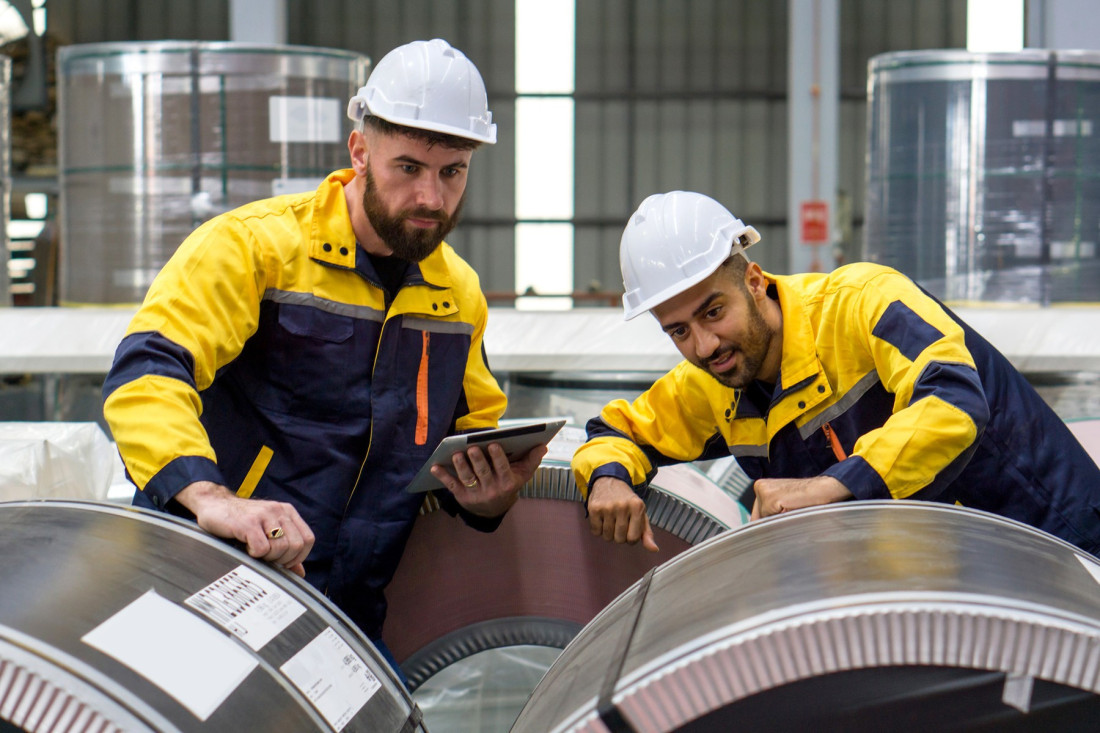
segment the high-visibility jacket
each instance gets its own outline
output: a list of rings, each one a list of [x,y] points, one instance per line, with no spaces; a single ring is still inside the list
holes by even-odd
[[[803,478],[826,474],[841,481],[857,499],[928,499],[986,510],[1036,526],[1095,554],[1100,548],[1100,470],[1064,424],[1005,357],[957,317],[900,273],[877,265],[856,262],[828,274],[767,275],[770,295],[777,299],[783,316],[781,372],[775,387],[755,382],[742,389],[729,388],[686,361],[674,368],[631,404],[621,399],[610,403],[588,426],[589,441],[576,452],[573,467],[582,492],[601,475],[616,476],[642,492],[659,465],[732,455],[751,478]],[[751,507],[754,496],[751,490],[742,499]]]
[[[403,489],[444,436],[496,425],[505,408],[506,398],[489,370],[482,342],[488,310],[476,273],[446,243],[406,271],[404,282],[387,309],[381,282],[352,231],[343,185],[354,177],[350,169],[332,173],[315,192],[282,196],[256,202],[211,219],[190,235],[156,278],[121,343],[104,386],[104,413],[137,491],[134,504],[185,513],[172,497],[192,482],[205,480],[228,486],[242,496],[292,502],[314,533],[317,541],[306,563],[307,579],[334,600],[370,636],[379,638],[385,610],[384,588],[391,579],[424,496]],[[492,530],[500,520],[482,520],[460,510],[450,493],[441,491],[440,502],[479,529]]]

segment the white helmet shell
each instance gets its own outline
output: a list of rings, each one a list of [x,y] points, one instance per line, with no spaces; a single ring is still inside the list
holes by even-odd
[[[415,41],[396,48],[385,55],[374,68],[366,83],[349,102],[348,117],[357,122],[369,114],[399,125],[453,135],[490,144],[496,143],[496,126],[488,109],[485,85],[476,67],[464,54],[440,38],[427,41]]]
[[[623,303],[625,320],[630,320],[709,277],[732,254],[739,253],[761,239],[758,232],[735,217],[717,201],[699,193],[674,191],[652,195],[645,199],[627,223],[621,239],[620,262],[624,287]]]

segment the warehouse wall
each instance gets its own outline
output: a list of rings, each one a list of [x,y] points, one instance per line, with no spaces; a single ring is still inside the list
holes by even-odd
[[[712,195],[761,231],[764,241],[752,254],[767,270],[786,272],[787,71],[788,5],[780,0],[577,0],[575,281],[580,289],[594,282],[608,291],[620,288],[617,243],[627,216],[647,194],[677,188],[695,189]],[[514,0],[287,0],[288,43],[341,48],[363,52],[377,59],[389,49],[414,38],[445,37],[472,57],[485,77],[494,116],[499,125],[499,143],[476,154],[464,222],[449,239],[479,271],[486,291],[511,291],[514,286]],[[966,0],[841,0],[839,188],[850,197],[853,223],[848,257],[857,256],[863,213],[867,60],[885,51],[965,46]],[[225,40],[228,36],[228,0],[48,0],[50,30],[73,42],[169,39]]]

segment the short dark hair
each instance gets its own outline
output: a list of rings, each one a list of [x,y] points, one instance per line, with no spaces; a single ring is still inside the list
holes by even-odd
[[[741,252],[732,254],[723,261],[719,268],[725,275],[743,288],[746,288],[745,283],[745,277],[749,261],[747,257]]]
[[[366,115],[363,120],[364,126],[385,135],[403,135],[425,143],[429,148],[437,145],[458,151],[477,150],[482,142],[450,134],[400,125],[373,115]]]

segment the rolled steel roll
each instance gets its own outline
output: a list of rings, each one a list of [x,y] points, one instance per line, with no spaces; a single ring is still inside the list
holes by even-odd
[[[65,731],[423,731],[420,712],[386,663],[360,632],[305,581],[250,557],[201,531],[195,524],[160,514],[102,504],[54,501],[0,503],[0,673],[0,728],[50,733]]]
[[[826,730],[1092,730],[1100,712],[1100,561],[1075,547],[1035,529],[985,512],[923,502],[865,501],[797,511],[741,527],[695,547],[652,571],[606,608],[575,637],[535,689],[512,729],[514,733],[633,731]]]
[[[606,605],[648,571],[698,543],[747,521],[747,514],[736,500],[695,467],[684,465],[662,468],[653,480],[646,505],[660,552],[651,554],[638,547],[615,546],[590,534],[583,504],[568,462],[574,449],[585,440],[583,429],[567,426],[552,443],[549,453],[498,530],[488,534],[472,531],[428,502],[417,522],[397,572],[387,592],[389,611],[384,638],[400,662],[413,690],[445,666],[487,649],[528,644],[561,648]]]
[[[348,51],[315,47],[169,40],[73,44],[58,51],[60,242],[58,290],[62,305],[139,304],[155,276],[190,232],[213,216],[267,196],[313,190],[333,170],[348,166],[347,139],[352,125],[344,113],[348,100],[366,80],[369,61],[365,56]]]
[[[1100,251],[1095,244],[1100,218],[1097,173],[1100,169],[1100,146],[1096,146],[1093,125],[1100,111],[1100,55],[1093,51],[1027,49],[1011,53],[976,53],[955,49],[890,52],[873,57],[868,64],[868,113],[864,258],[894,267],[920,283],[936,296],[948,301],[1043,304],[1100,301]]]

